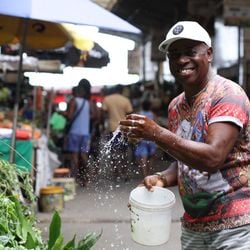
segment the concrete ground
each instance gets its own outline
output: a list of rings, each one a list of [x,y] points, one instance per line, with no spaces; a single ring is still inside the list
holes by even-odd
[[[165,249],[176,250],[181,250],[180,241],[180,237],[181,231],[180,220],[183,210],[176,187],[169,188],[176,194],[176,203],[173,208],[172,213],[172,220],[170,233],[170,237],[167,243],[159,246],[147,246],[141,245],[133,241],[131,237],[130,226],[130,212],[127,206],[131,190],[137,186],[140,180],[134,177],[128,184],[122,181],[115,184],[107,179],[99,180],[97,184],[84,188],[77,187],[76,191],[76,195],[74,199],[66,202],[64,208],[60,214],[62,219],[62,232],[66,242],[71,239],[76,234],[78,240],[84,235],[89,232],[94,232],[98,233],[102,230],[103,232],[101,237],[92,249],[95,250],[110,250],[114,249],[119,250],[131,250],[154,249],[161,250]],[[39,227],[42,229],[44,238],[48,239],[48,229],[52,214],[38,212]]]

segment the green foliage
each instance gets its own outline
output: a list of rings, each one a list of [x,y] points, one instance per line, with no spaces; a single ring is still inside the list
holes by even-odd
[[[50,224],[49,235],[48,246],[48,250],[90,250],[101,236],[102,232],[97,235],[94,233],[90,233],[86,234],[76,245],[76,238],[75,234],[74,237],[63,246],[63,237],[61,233],[61,219],[59,214],[56,210],[53,215],[52,220]]]
[[[42,238],[41,233],[36,224],[36,219],[34,210],[35,204],[37,200],[33,191],[31,179],[28,172],[19,170],[14,164],[11,164],[6,161],[0,160],[0,176],[1,180],[0,185],[0,250],[26,250],[30,249],[35,250],[90,250],[91,248],[101,236],[102,232],[100,234],[90,233],[85,236],[76,244],[76,236],[64,245],[64,238],[61,232],[61,219],[59,213],[55,211],[52,218],[49,229],[49,239],[47,243],[44,242]]]
[[[28,172],[19,170],[15,165],[6,161],[0,160],[0,176],[1,180],[0,185],[0,249],[16,249],[14,250],[23,249],[46,249],[42,239],[40,230],[36,227],[36,221],[34,209],[36,200],[33,190],[30,177]]]
[[[55,244],[57,240],[60,236],[61,224],[61,219],[57,211],[55,211],[50,224],[49,233],[48,250],[51,250],[52,248]]]

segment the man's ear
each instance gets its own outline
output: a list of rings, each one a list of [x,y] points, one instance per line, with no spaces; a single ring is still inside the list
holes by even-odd
[[[213,58],[213,48],[211,47],[209,48],[208,48],[207,52],[208,58],[208,62],[212,62]]]

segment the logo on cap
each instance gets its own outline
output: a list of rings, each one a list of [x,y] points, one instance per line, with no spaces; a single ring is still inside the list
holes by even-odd
[[[176,35],[180,34],[183,30],[184,29],[183,25],[177,25],[173,30],[173,34]]]

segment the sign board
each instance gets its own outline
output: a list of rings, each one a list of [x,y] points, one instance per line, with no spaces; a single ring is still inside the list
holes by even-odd
[[[243,34],[244,40],[244,59],[249,60],[250,60],[250,28],[244,28],[244,36]]]
[[[140,75],[140,67],[142,66],[141,63],[141,51],[139,46],[136,46],[134,50],[130,51],[129,49],[128,54],[128,73],[131,74],[136,74]]]
[[[250,26],[250,1],[244,0],[224,0],[224,21],[225,25],[238,26],[244,26],[245,27]]]

